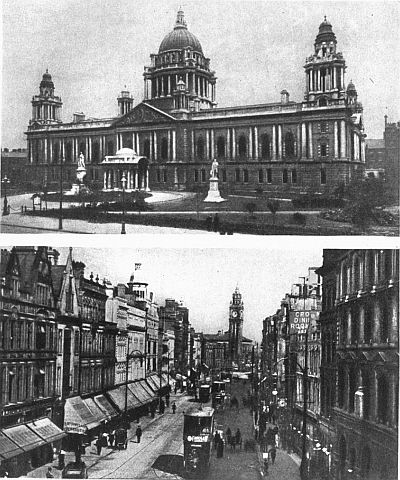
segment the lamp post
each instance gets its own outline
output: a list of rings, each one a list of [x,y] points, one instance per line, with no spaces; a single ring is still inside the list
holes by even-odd
[[[3,216],[8,215],[9,213],[7,195],[7,185],[11,184],[10,183],[10,181],[6,175],[5,175],[1,181],[2,184],[4,188],[4,199]]]
[[[127,180],[125,175],[125,171],[124,170],[121,181],[122,185],[122,209],[123,207],[122,216],[122,221],[121,234],[126,234],[125,223],[125,192],[126,184]]]
[[[59,225],[58,229],[61,230],[63,229],[63,220],[62,211],[63,205],[62,201],[63,191],[63,167],[64,159],[61,155],[60,158],[60,194],[59,213]]]

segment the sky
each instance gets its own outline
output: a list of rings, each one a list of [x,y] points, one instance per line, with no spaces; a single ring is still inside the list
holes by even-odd
[[[399,2],[344,1],[288,2],[205,0],[200,1],[140,0],[2,0],[3,39],[2,48],[2,147],[16,148],[26,146],[24,132],[31,116],[31,99],[38,91],[42,75],[47,67],[53,78],[56,93],[64,102],[62,120],[71,121],[73,112],[83,111],[87,116],[101,118],[117,116],[117,95],[126,84],[138,104],[143,98],[143,68],[150,63],[150,53],[156,53],[163,38],[173,28],[178,8],[182,5],[189,30],[198,37],[217,77],[217,100],[220,107],[274,102],[280,100],[280,90],[289,90],[291,100],[302,101],[305,82],[303,67],[306,57],[313,53],[313,44],[324,15],[331,22],[338,41],[338,51],[342,51],[347,64],[346,83],[353,79],[364,108],[365,129],[369,138],[382,138],[385,113],[393,123],[400,119]]]
[[[86,266],[85,274],[88,278],[91,272],[101,279],[106,278],[114,284],[128,282],[131,274],[135,273],[135,279],[149,284],[148,290],[154,293],[155,299],[161,306],[166,298],[173,298],[189,308],[189,320],[197,332],[214,333],[228,330],[229,305],[237,285],[242,294],[244,305],[244,317],[243,334],[260,343],[262,335],[262,322],[264,318],[275,313],[286,292],[290,292],[292,283],[299,283],[299,277],[307,276],[309,267],[317,267],[322,265],[322,250],[314,247],[285,249],[253,248],[175,248],[153,248],[145,249],[123,248],[91,248],[73,247],[73,258],[84,262]],[[61,253],[58,264],[64,264],[69,251],[68,247],[54,247]],[[136,263],[141,263],[141,268],[135,272],[134,268]]]

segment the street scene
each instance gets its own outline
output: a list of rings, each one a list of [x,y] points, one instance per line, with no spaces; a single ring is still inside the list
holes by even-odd
[[[393,88],[400,76],[399,65],[387,53],[387,45],[397,45],[399,6],[397,2],[369,3],[346,2],[339,13],[335,2],[298,3],[298,10],[289,2],[272,5],[261,1],[252,1],[208,2],[206,23],[203,2],[193,1],[186,7],[159,0],[131,2],[127,0],[80,2],[57,1],[57,8],[48,0],[4,0],[3,11],[5,34],[3,48],[4,66],[1,165],[1,209],[0,226],[2,233],[99,233],[122,234],[173,233],[217,233],[223,235],[354,235],[399,236],[400,99],[398,90]],[[125,35],[121,36],[121,25],[126,25]],[[106,28],[109,35],[98,35]],[[13,41],[18,31],[18,45]]]
[[[163,478],[319,480],[395,480],[397,476],[398,382],[398,316],[399,250],[365,249],[283,250],[231,249],[155,249],[15,246],[1,250],[0,343],[0,473],[2,477],[60,478]]]

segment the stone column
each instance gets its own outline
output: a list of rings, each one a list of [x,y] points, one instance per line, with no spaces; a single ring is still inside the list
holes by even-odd
[[[49,163],[52,163],[53,161],[53,140],[51,137],[49,140]]]
[[[255,159],[258,159],[259,155],[259,151],[258,136],[258,129],[256,125],[254,128],[254,144],[255,142],[254,149],[254,155]]]
[[[172,157],[173,161],[176,161],[176,132],[174,129],[172,132]]]
[[[333,89],[336,89],[336,69],[333,65],[332,70],[332,85]]]
[[[194,130],[192,130],[191,133],[191,155],[192,161],[194,160],[195,156],[195,139]]]
[[[338,125],[337,121],[334,121],[334,157],[335,159],[338,158]]]
[[[282,125],[279,124],[278,127],[278,158],[281,159],[282,157]]]
[[[48,141],[46,137],[44,140],[44,162],[47,163],[48,163]]]
[[[103,185],[103,189],[106,190],[107,188],[107,171],[104,171],[103,178],[104,178]]]
[[[232,128],[232,159],[235,159],[236,157],[236,143],[235,128]]]
[[[306,140],[306,124],[303,122],[301,125],[301,135],[302,149],[301,154],[302,158],[306,158],[307,151]]]
[[[136,150],[137,155],[140,155],[140,143],[139,132],[136,132],[136,142],[137,152]]]
[[[276,160],[277,156],[276,151],[276,125],[273,125],[272,128],[272,160]]]
[[[205,158],[207,159],[209,158],[210,146],[209,131],[207,128],[206,133],[206,151]]]
[[[309,135],[309,158],[312,159],[313,159],[313,143],[312,126],[312,122],[310,122],[308,123]]]
[[[364,164],[365,162],[365,140],[363,137],[361,140],[361,160]]]
[[[29,159],[30,163],[33,163],[33,140],[31,139],[29,139],[28,143],[29,155]]]
[[[88,138],[89,142],[88,157],[88,159],[91,163],[92,161],[92,137],[90,137]]]
[[[249,141],[249,150],[248,155],[250,160],[253,156],[253,140],[252,131],[252,127],[249,127],[249,131],[248,135]]]
[[[167,161],[170,161],[171,159],[171,132],[172,131],[168,130],[167,135],[168,142],[167,157]]]
[[[65,158],[65,138],[62,138],[61,143],[61,149],[60,158],[62,162]]]
[[[149,170],[150,169],[146,168],[145,179],[145,191],[150,191],[149,184]]]
[[[342,159],[346,157],[346,125],[344,120],[341,120],[341,124],[340,133],[341,137],[340,154],[340,158]]]
[[[155,132],[153,132],[154,149],[154,160],[157,160],[158,155],[157,154],[157,133]]]
[[[171,95],[172,91],[171,93],[171,77],[172,76],[168,75],[168,95]]]
[[[214,158],[215,156],[214,139],[214,130],[212,129],[210,130],[211,138],[211,158]]]
[[[135,170],[135,190],[138,190],[139,186],[138,171],[137,167]]]
[[[153,132],[150,132],[150,137],[149,141],[150,147],[150,159],[153,159]]]

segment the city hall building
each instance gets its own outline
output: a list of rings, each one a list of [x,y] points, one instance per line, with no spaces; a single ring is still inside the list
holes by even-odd
[[[158,53],[150,55],[150,65],[144,68],[144,99],[136,106],[129,91],[123,90],[117,99],[119,114],[116,118],[97,119],[85,118],[85,114],[75,114],[72,122],[61,121],[62,100],[55,92],[52,76],[46,71],[40,84],[40,92],[32,98],[32,115],[27,132],[30,178],[37,183],[50,184],[59,181],[61,159],[63,159],[63,179],[71,183],[75,181],[79,155],[83,154],[87,170],[86,181],[106,190],[121,190],[123,173],[127,190],[189,190],[208,185],[210,165],[214,158],[218,160],[220,186],[225,193],[264,191],[288,194],[310,192],[328,192],[355,176],[363,174],[365,158],[365,137],[360,103],[353,83],[345,84],[345,58],[337,49],[337,41],[331,25],[326,19],[321,23],[314,45],[314,51],[306,60],[304,67],[305,85],[304,99],[299,102],[291,101],[287,90],[282,90],[280,99],[275,103],[223,108],[216,108],[216,77],[198,39],[188,30],[183,11],[179,9],[174,28],[161,42]]]

